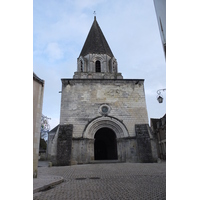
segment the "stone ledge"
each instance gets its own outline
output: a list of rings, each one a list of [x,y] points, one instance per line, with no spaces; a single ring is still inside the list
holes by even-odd
[[[90,82],[97,83],[101,83],[103,82],[108,83],[112,83],[113,85],[113,81],[115,83],[131,83],[131,82],[135,84],[135,85],[139,84],[139,85],[143,84],[144,80],[145,79],[74,79],[66,78],[62,78],[61,80],[64,86],[70,85],[74,85],[76,83],[92,83]]]

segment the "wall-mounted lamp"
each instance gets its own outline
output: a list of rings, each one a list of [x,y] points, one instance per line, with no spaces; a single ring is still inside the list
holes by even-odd
[[[157,92],[158,96],[157,97],[158,102],[161,103],[163,102],[163,97],[161,93],[161,91],[165,91],[167,89],[159,89]]]

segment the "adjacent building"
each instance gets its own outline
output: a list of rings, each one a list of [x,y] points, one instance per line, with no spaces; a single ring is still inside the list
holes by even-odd
[[[154,0],[154,4],[157,18],[158,24],[159,29],[162,43],[165,56],[166,58],[166,0]]]
[[[150,121],[151,127],[153,131],[157,138],[157,142],[158,155],[160,159],[165,160],[166,160],[166,113],[162,118],[158,119],[155,119],[151,118]],[[165,56],[166,59],[166,0],[154,0],[154,4],[157,18],[159,30]]]
[[[41,123],[42,107],[43,103],[44,85],[44,80],[40,79],[34,72],[33,75],[33,177],[36,178],[37,178],[37,173],[38,161],[39,151],[40,135]]]
[[[158,157],[162,160],[166,160],[166,114],[161,118],[157,119],[153,118],[150,119],[150,125],[154,135],[156,136],[157,142]]]

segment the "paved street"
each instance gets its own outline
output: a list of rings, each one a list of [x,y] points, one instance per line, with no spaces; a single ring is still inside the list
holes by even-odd
[[[34,200],[61,200],[65,199],[74,200],[96,200],[94,199],[103,200],[123,200],[127,199],[132,200],[153,200],[157,199],[159,200],[166,199],[166,163],[108,163],[106,164],[94,164],[80,165],[60,167],[38,167],[38,176],[44,175],[61,176],[64,178],[64,182],[60,183],[60,184],[53,187],[48,190],[36,193],[32,196]]]

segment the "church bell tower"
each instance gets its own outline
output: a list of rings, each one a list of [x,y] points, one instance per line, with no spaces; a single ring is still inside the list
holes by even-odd
[[[94,21],[92,25],[84,45],[80,54],[78,58],[77,59],[77,70],[74,74],[73,78],[76,79],[123,79],[121,73],[118,73],[118,66],[117,61],[112,52],[106,40],[96,19],[96,16],[94,16]]]

